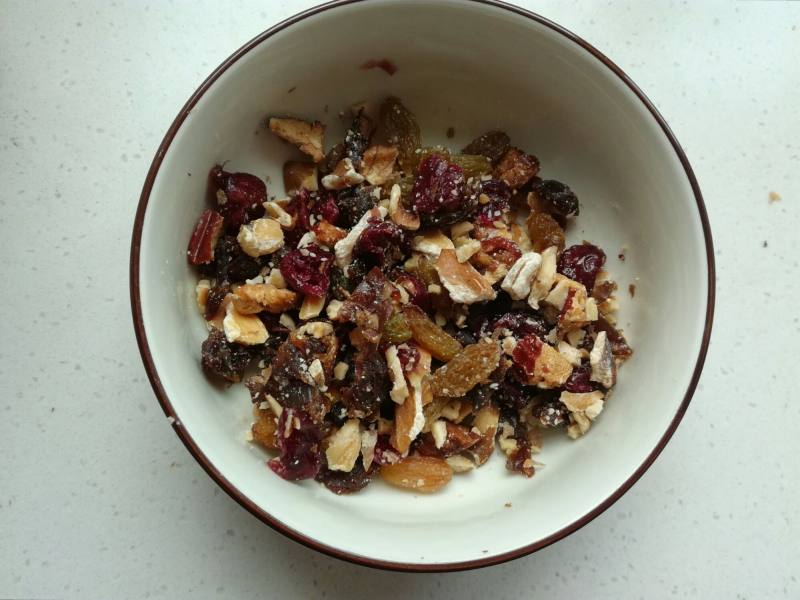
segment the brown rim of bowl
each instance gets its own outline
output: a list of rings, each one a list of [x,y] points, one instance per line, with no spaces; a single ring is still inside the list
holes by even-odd
[[[583,527],[616,502],[647,470],[669,441],[687,409],[700,377],[710,341],[715,301],[715,265],[712,238],[707,213],[697,181],[685,153],[664,119],[646,96],[618,66],[598,50],[578,36],[549,20],[525,9],[497,0],[469,0],[515,13],[547,27],[577,44],[600,61],[623,81],[652,114],[669,140],[682,165],[693,190],[702,226],[706,249],[708,274],[708,292],[705,325],[700,350],[693,373],[682,402],[665,433],[643,463],[616,491],[583,517],[549,536],[512,551],[480,559],[451,563],[404,563],[380,560],[354,554],[323,544],[288,527],[258,506],[235,487],[206,457],[186,430],[182,427],[164,390],[150,352],[144,328],[139,293],[139,255],[144,217],[152,187],[163,159],[175,135],[192,108],[220,75],[246,53],[276,33],[304,19],[330,9],[368,0],[336,0],[307,9],[273,26],[245,44],[217,67],[192,95],[180,111],[168,130],[156,153],[147,175],[137,208],[132,238],[130,266],[130,292],[134,327],[141,356],[152,387],[166,415],[173,420],[172,427],[189,451],[203,468],[234,500],[270,527],[303,545],[331,556],[357,564],[381,569],[412,572],[445,572],[465,570],[495,565],[524,556],[548,546]]]

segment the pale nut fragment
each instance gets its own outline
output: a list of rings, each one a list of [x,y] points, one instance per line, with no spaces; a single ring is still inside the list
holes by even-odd
[[[535,252],[526,252],[513,264],[504,278],[501,284],[501,288],[508,293],[513,300],[522,300],[529,296],[531,290],[531,286],[542,262],[541,255]]]
[[[557,351],[575,367],[580,366],[583,357],[585,352],[573,346],[565,340],[558,341]]]
[[[336,226],[325,220],[322,220],[314,226],[314,235],[320,244],[329,248],[334,247],[337,242],[344,238],[348,234],[345,230]]]
[[[467,235],[471,231],[475,228],[472,222],[467,221],[463,221],[452,225],[450,230],[451,236],[454,239]]]
[[[361,448],[362,462],[365,470],[368,470],[372,464],[374,459],[374,451],[376,443],[377,443],[378,435],[377,431],[373,429],[367,429],[361,433]]]
[[[317,317],[322,311],[325,305],[326,297],[318,297],[309,295],[305,295],[298,314],[299,320],[308,320]]]
[[[344,380],[349,369],[349,364],[345,362],[339,361],[334,367],[333,374],[335,379],[339,381],[343,381]]]
[[[420,217],[416,214],[405,209],[400,203],[401,193],[401,189],[398,184],[394,184],[391,189],[390,193],[388,209],[391,220],[400,227],[407,230],[414,231],[418,230],[421,224]]]
[[[343,302],[336,299],[332,299],[328,304],[326,308],[326,314],[328,318],[334,321],[338,318],[339,312],[343,306]]]
[[[468,261],[471,257],[481,250],[481,242],[472,238],[468,238],[459,243],[456,248],[456,253],[458,261],[463,263]]]
[[[396,404],[403,404],[409,396],[409,392],[402,366],[399,359],[396,345],[389,345],[385,352],[385,357],[388,369],[389,377],[391,379],[393,386],[390,392],[390,397]]]
[[[430,229],[422,234],[414,237],[412,241],[412,249],[425,255],[430,258],[434,259],[438,258],[442,251],[447,249],[454,250],[455,247],[451,239],[449,238],[438,229]]]
[[[475,467],[475,463],[467,457],[459,455],[455,455],[446,458],[445,461],[455,474],[464,473],[473,470]]]
[[[330,436],[326,454],[329,469],[335,471],[351,472],[360,453],[362,445],[361,440],[361,428],[359,419],[350,419],[337,431]]]
[[[611,345],[605,331],[601,331],[597,335],[592,349],[589,355],[591,370],[590,380],[597,382],[607,389],[612,388],[616,381],[616,365],[612,351]]]
[[[278,288],[271,284],[245,284],[237,288],[233,300],[236,310],[242,314],[254,314],[264,311],[275,314],[280,314],[295,307],[299,298],[298,294],[291,290]]]
[[[289,213],[276,201],[268,201],[263,203],[267,215],[275,220],[285,229],[291,229],[294,225],[294,217]]]
[[[284,186],[286,194],[292,195],[301,189],[305,189],[309,191],[318,191],[318,177],[316,164],[307,162],[295,161],[287,161],[283,167],[283,176]]]
[[[322,184],[325,189],[330,190],[340,190],[360,184],[364,181],[364,177],[356,171],[350,158],[343,158],[336,166],[332,172],[322,178]]]
[[[237,236],[237,240],[243,251],[251,257],[258,257],[273,253],[283,246],[284,240],[283,231],[280,224],[277,220],[270,218],[260,218],[242,225]]]
[[[352,260],[352,254],[359,237],[368,226],[370,219],[374,219],[383,220],[386,216],[388,211],[383,207],[378,206],[367,211],[345,237],[335,244],[334,249],[336,263],[340,268],[344,268],[348,266]]]
[[[282,275],[281,271],[276,267],[271,270],[268,276],[268,283],[280,289],[285,289],[288,287],[286,282]]]
[[[307,336],[319,339],[328,337],[334,334],[333,324],[322,321],[312,321],[314,322],[307,323],[300,327],[294,334],[296,337]]]
[[[487,405],[480,409],[475,415],[473,422],[474,429],[482,436],[480,441],[479,441],[467,451],[474,459],[477,465],[481,465],[485,463],[491,455],[494,450],[495,442],[495,435],[498,427],[500,414],[498,408],[492,405]]]
[[[435,263],[436,270],[453,301],[462,304],[471,304],[487,300],[493,300],[496,296],[496,292],[491,285],[470,263],[459,263],[455,250],[445,248],[440,254]]]
[[[517,245],[522,252],[528,252],[533,250],[532,243],[525,228],[520,227],[517,223],[512,223],[510,227],[512,239]]]
[[[294,118],[273,118],[269,119],[268,125],[270,130],[283,139],[297,146],[303,152],[311,157],[318,164],[324,157],[323,143],[325,127],[322,123],[316,121],[312,123]]]
[[[223,321],[223,330],[228,341],[238,343],[244,345],[252,345],[263,344],[268,338],[268,333],[264,324],[257,316],[241,314],[237,311],[233,302],[228,304]]]
[[[595,391],[588,393],[572,393],[564,391],[561,394],[559,399],[567,408],[570,412],[570,423],[567,429],[568,436],[575,439],[585,434],[589,429],[592,423],[601,412],[604,406],[603,393],[599,391]]]
[[[390,444],[402,454],[407,453],[411,443],[419,435],[425,424],[425,417],[423,411],[423,406],[431,401],[430,388],[427,378],[430,373],[431,361],[431,355],[422,348],[418,348],[420,357],[416,365],[407,375],[407,380],[410,387],[410,393],[403,404],[395,406],[395,418],[391,433]]]
[[[196,300],[200,313],[204,316],[206,309],[206,304],[211,285],[209,279],[202,279],[198,281],[195,289],[196,295]]]
[[[528,380],[529,385],[536,385],[540,388],[545,389],[557,388],[563,385],[572,373],[573,368],[571,363],[549,344],[542,343],[542,348],[540,353],[535,362],[533,375]]]
[[[435,492],[444,487],[452,478],[452,470],[446,461],[440,458],[424,456],[408,456],[394,464],[384,465],[380,471],[380,475],[383,480],[392,485],[417,492],[428,493]]]
[[[360,172],[370,185],[382,185],[392,180],[394,175],[394,168],[399,152],[397,148],[393,146],[374,145],[370,147],[364,152],[360,167]]]
[[[557,246],[550,246],[541,253],[541,263],[537,273],[531,285],[531,290],[528,299],[528,304],[535,309],[539,309],[539,302],[547,297],[555,282],[555,277],[557,269]]]

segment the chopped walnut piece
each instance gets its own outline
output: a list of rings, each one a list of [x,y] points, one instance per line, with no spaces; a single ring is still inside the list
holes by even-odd
[[[587,393],[572,393],[564,391],[560,396],[560,400],[567,408],[570,412],[570,423],[567,429],[568,436],[575,439],[585,434],[589,429],[592,423],[601,412],[604,406],[603,393],[599,391]]]
[[[360,421],[357,419],[350,419],[337,431],[330,436],[328,448],[326,450],[326,456],[329,470],[338,471],[350,472],[353,468],[358,457],[361,451],[361,436]]]
[[[318,191],[318,177],[316,164],[307,162],[293,161],[287,161],[283,167],[283,174],[284,186],[286,194],[292,195],[301,189],[305,189],[309,191]]]
[[[490,283],[473,267],[468,263],[459,263],[455,250],[445,249],[440,254],[435,263],[436,270],[442,282],[447,289],[452,300],[459,303],[468,304],[495,299],[496,293]]]
[[[324,159],[323,142],[325,126],[319,122],[310,123],[299,119],[291,118],[273,118],[269,119],[268,125],[270,130],[283,139],[296,145],[303,152],[311,157],[317,163]]]
[[[394,169],[398,154],[398,149],[393,146],[374,145],[370,147],[364,152],[359,170],[370,185],[382,185],[392,180],[394,175]]]
[[[237,238],[240,246],[245,253],[252,257],[258,257],[273,253],[282,247],[284,243],[283,231],[278,221],[270,218],[260,218],[245,224],[241,225]]]
[[[267,215],[274,219],[285,229],[291,229],[294,225],[294,217],[289,213],[276,201],[269,201],[263,203]]]
[[[393,222],[402,228],[410,231],[414,231],[418,230],[421,224],[420,217],[416,214],[407,210],[402,206],[400,201],[401,195],[401,189],[399,185],[395,184],[391,188],[388,207],[389,215]]]
[[[325,189],[330,190],[340,190],[357,185],[364,181],[364,177],[356,171],[350,158],[344,158],[339,162],[331,173],[322,178],[322,184]]]
[[[527,252],[520,257],[511,267],[502,282],[501,288],[508,293],[511,298],[515,300],[521,300],[527,298],[530,293],[532,283],[540,267],[542,260],[540,255],[535,252]]]
[[[233,302],[237,311],[243,314],[254,314],[264,311],[275,314],[280,314],[295,307],[299,298],[298,294],[288,289],[280,289],[271,284],[245,284],[237,288],[233,298]]]
[[[264,324],[257,316],[241,314],[236,309],[233,302],[227,305],[224,319],[222,323],[224,332],[226,337],[229,342],[235,342],[244,345],[252,345],[263,344],[269,337],[267,330]]]
[[[322,220],[314,226],[313,231],[317,241],[321,244],[330,248],[334,247],[336,243],[342,239],[347,235],[346,231],[332,224],[325,220]]]
[[[453,241],[437,229],[430,229],[422,234],[414,237],[412,241],[412,249],[434,259],[438,257],[443,250],[455,248]]]

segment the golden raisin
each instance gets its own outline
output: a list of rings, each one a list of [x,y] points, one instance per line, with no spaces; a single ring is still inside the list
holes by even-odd
[[[414,340],[428,350],[435,358],[445,361],[451,360],[461,349],[461,344],[432,321],[418,307],[408,304],[403,310]]]
[[[439,368],[433,375],[431,383],[434,396],[441,397],[459,398],[463,396],[478,384],[487,382],[491,373],[497,368],[501,354],[499,345],[493,341],[482,341],[467,346],[457,354],[445,365]]]
[[[406,108],[397,97],[389,97],[381,104],[379,118],[381,127],[388,143],[397,147],[399,151],[399,163],[407,174],[411,172],[409,166],[415,152],[420,147],[420,128],[415,116]]]
[[[392,316],[385,324],[382,339],[385,343],[394,344],[399,344],[407,341],[412,338],[412,333],[405,318],[402,313],[396,311]]]
[[[551,246],[557,246],[560,253],[565,247],[565,238],[563,230],[553,217],[545,213],[532,212],[526,220],[526,224],[528,232],[534,251],[541,252]]]

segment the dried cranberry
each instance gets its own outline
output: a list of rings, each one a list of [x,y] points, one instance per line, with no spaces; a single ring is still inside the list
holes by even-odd
[[[533,187],[533,191],[546,210],[561,217],[570,217],[579,215],[579,205],[578,198],[568,186],[555,180],[541,180],[534,183]]]
[[[464,192],[465,178],[463,170],[457,165],[449,163],[442,157],[436,154],[431,154],[420,163],[414,183],[411,200],[413,209],[420,214],[428,215],[439,212],[447,212],[456,211],[461,205]]]
[[[320,428],[312,422],[311,418],[303,411],[285,408],[282,412],[278,422],[276,435],[280,452],[280,456],[269,461],[268,465],[277,474],[287,480],[301,480],[315,477],[319,472],[321,465],[321,455],[320,442],[322,435]]]
[[[370,186],[359,186],[354,188],[348,188],[340,192],[337,198],[337,203],[340,213],[340,219],[339,226],[350,228],[354,226],[361,218],[364,214],[376,205],[377,200],[373,194],[374,187]]]
[[[516,448],[507,456],[506,467],[509,471],[521,473],[527,477],[532,477],[535,472],[532,457],[532,449],[530,444],[525,438],[516,438]]]
[[[401,457],[399,453],[394,449],[390,442],[390,437],[387,435],[379,435],[374,450],[374,455],[373,462],[379,466],[382,466],[388,464],[393,464],[399,461]]]
[[[521,339],[533,334],[542,337],[546,335],[548,331],[547,325],[543,317],[537,313],[516,311],[506,313],[486,323],[482,329],[482,335],[489,334],[499,329],[508,329],[516,339]]]
[[[558,260],[558,272],[584,285],[588,292],[592,291],[598,273],[605,263],[606,255],[602,250],[591,244],[585,243],[578,245],[573,245],[563,251]]]
[[[587,393],[593,391],[595,388],[590,380],[591,368],[588,363],[585,363],[575,368],[574,368],[570,376],[564,385],[564,389],[569,392],[576,393]]]
[[[402,344],[397,347],[397,351],[398,359],[404,371],[409,371],[414,369],[419,361],[420,355],[418,347],[407,344]]]
[[[481,225],[488,226],[502,217],[503,213],[509,210],[511,195],[511,190],[507,184],[502,180],[492,179],[482,183],[480,192],[489,198],[489,202],[484,204],[479,204],[479,208],[476,217],[476,221]]]
[[[250,351],[246,348],[237,344],[229,342],[223,332],[213,328],[208,337],[203,343],[201,349],[201,362],[203,370],[207,373],[218,375],[229,381],[234,382],[240,381],[244,371],[249,364],[252,357]]]
[[[314,244],[309,244],[308,246],[288,252],[280,262],[280,272],[291,288],[302,293],[317,297],[322,297],[326,295],[329,285],[329,273],[333,257],[331,253]]]
[[[506,238],[499,236],[495,236],[481,241],[481,249],[494,259],[509,267],[511,266],[521,257],[522,253],[516,243]]]
[[[543,342],[535,335],[530,335],[518,341],[512,353],[512,357],[516,365],[522,369],[527,376],[533,375],[535,363],[541,353]]]
[[[257,177],[248,173],[230,173],[223,170],[222,166],[218,165],[211,169],[210,176],[211,182],[216,187],[219,211],[225,219],[229,231],[238,230],[239,226],[263,214],[264,210],[262,203],[267,200],[267,189],[265,183]]]
[[[409,297],[409,302],[417,306],[426,311],[430,309],[430,296],[424,283],[416,276],[402,271],[395,280],[396,284],[403,287],[408,293]]]
[[[315,213],[319,215],[321,218],[334,225],[336,225],[339,218],[340,211],[336,203],[335,197],[331,192],[322,199],[318,200],[317,204],[315,207]]]
[[[375,218],[370,218],[366,229],[360,234],[353,253],[365,259],[371,264],[384,267],[389,263],[400,259],[406,253],[410,251],[403,230],[393,223]]]
[[[293,230],[301,234],[307,232],[311,227],[310,217],[311,213],[311,206],[313,199],[311,194],[306,188],[301,188],[286,207],[286,211],[294,217],[295,224]]]
[[[526,407],[530,403],[532,396],[530,389],[523,386],[517,382],[506,378],[498,384],[495,396],[497,403],[502,407],[507,407],[516,410],[520,410]]]
[[[371,479],[371,472],[366,471],[363,466],[361,459],[359,458],[350,472],[336,471],[329,470],[328,468],[321,469],[314,479],[322,484],[329,490],[338,495],[348,494],[356,492],[362,489],[368,485]]]

